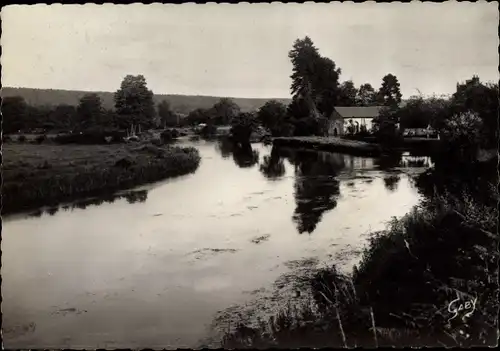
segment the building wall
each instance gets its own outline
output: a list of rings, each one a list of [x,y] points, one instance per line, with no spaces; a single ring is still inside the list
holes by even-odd
[[[328,136],[336,136],[334,135],[340,136],[344,134],[344,125],[342,116],[341,116],[334,110],[329,120],[328,121],[329,125],[328,130]],[[336,129],[336,134],[335,132]]]
[[[372,120],[373,122],[373,117],[365,117],[367,118],[345,118],[344,121],[344,129],[346,129],[349,124],[351,119],[352,119],[353,122],[355,126],[357,121],[361,127],[362,124],[366,125],[367,130],[369,131],[371,130],[373,125]]]

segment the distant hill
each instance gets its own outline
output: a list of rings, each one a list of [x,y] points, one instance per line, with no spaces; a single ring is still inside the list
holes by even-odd
[[[62,104],[77,106],[81,97],[90,92],[84,91],[20,88],[2,87],[2,97],[22,96],[28,104],[36,106],[48,105],[51,106]],[[198,108],[211,108],[221,97],[207,96],[175,95],[165,95],[155,94],[154,98],[156,105],[164,99],[168,100],[173,111],[183,114],[187,114],[191,111]],[[256,110],[273,98],[266,99],[250,98],[232,98],[240,107],[243,112],[247,112]],[[104,107],[110,109],[114,108],[113,92],[93,92],[99,95],[102,100]],[[286,104],[290,103],[290,99],[275,99]]]

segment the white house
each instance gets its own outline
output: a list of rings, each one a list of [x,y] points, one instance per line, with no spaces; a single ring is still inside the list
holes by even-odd
[[[333,136],[342,135],[347,132],[347,128],[352,121],[353,126],[358,133],[364,127],[369,132],[372,128],[372,123],[373,119],[379,116],[380,111],[384,106],[357,106],[355,107],[335,107],[329,120],[328,136]]]

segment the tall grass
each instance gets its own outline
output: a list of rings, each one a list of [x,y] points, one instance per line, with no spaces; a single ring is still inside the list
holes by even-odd
[[[286,308],[275,318],[250,331],[241,325],[227,333],[221,346],[233,348],[261,345],[272,347],[315,347],[444,346],[448,347],[491,346],[496,344],[498,337],[498,210],[490,201],[478,200],[471,192],[442,191],[431,196],[401,219],[394,219],[384,232],[373,236],[364,252],[359,267],[354,268],[352,275],[346,275],[339,272],[334,267],[322,270],[310,281],[311,305],[300,305],[295,309]],[[474,311],[470,308],[459,312],[456,318],[448,310],[450,303],[457,299],[462,303],[477,299]],[[492,194],[498,204],[497,191]],[[279,329],[273,326],[278,321]],[[309,316],[308,323],[303,315]]]

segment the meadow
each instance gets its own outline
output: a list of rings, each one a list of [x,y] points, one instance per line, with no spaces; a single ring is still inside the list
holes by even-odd
[[[58,145],[47,142],[41,144],[13,142],[3,143],[3,186],[2,213],[8,213],[31,209],[47,205],[55,205],[61,202],[89,196],[100,195],[160,180],[168,177],[182,175],[196,170],[200,161],[198,151],[193,148],[182,148],[170,146],[155,146],[148,144],[72,145]]]

